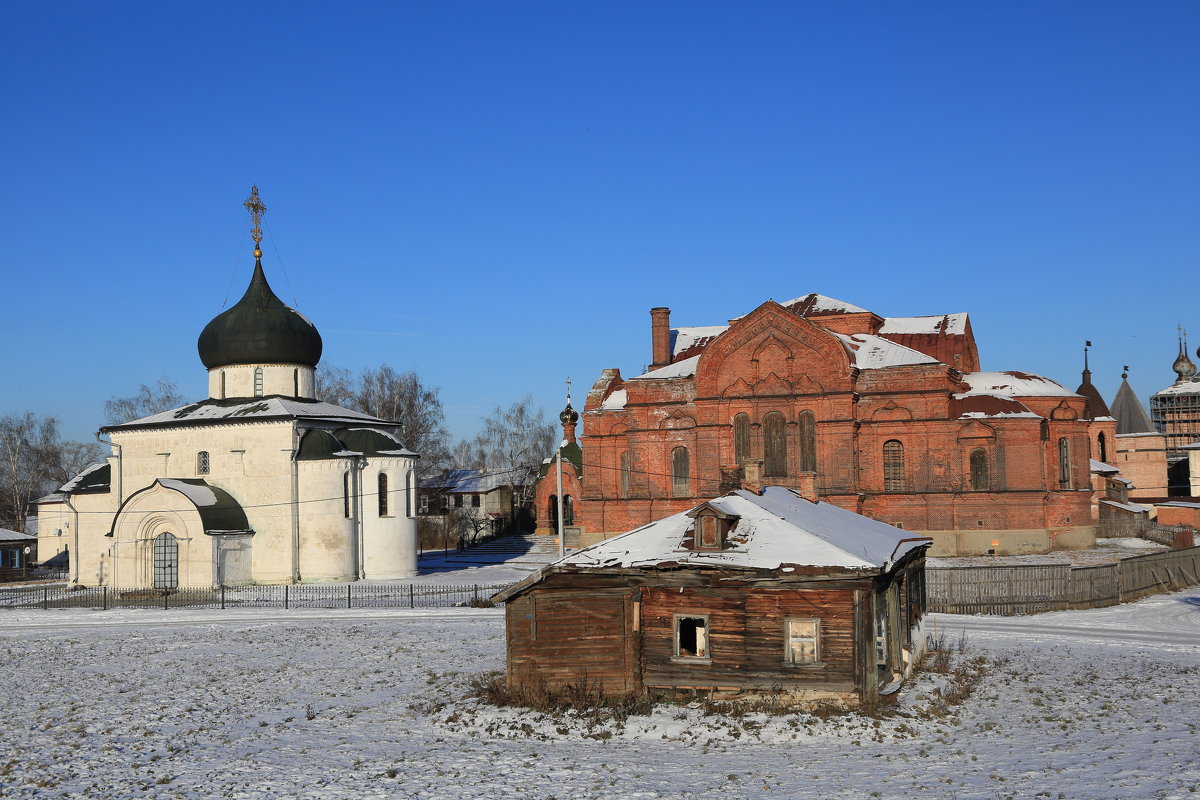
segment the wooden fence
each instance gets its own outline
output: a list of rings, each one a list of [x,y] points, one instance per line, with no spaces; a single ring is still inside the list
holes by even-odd
[[[1200,546],[1127,558],[1112,564],[1088,567],[1074,567],[1059,564],[1049,565],[988,566],[926,568],[926,581],[929,610],[942,613],[1015,615],[1060,610],[1102,607],[1135,600],[1148,595],[1177,590],[1200,583]]]

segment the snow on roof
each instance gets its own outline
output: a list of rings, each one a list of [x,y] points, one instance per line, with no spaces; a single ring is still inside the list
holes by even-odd
[[[710,343],[715,338],[728,329],[729,325],[717,325],[713,326],[702,326],[671,328],[671,353],[673,357],[683,353],[696,346],[703,347]]]
[[[519,469],[490,470],[464,469],[452,470],[446,475],[438,476],[422,481],[422,486],[426,488],[443,489],[451,493],[486,493],[504,487],[523,483],[523,470]]]
[[[244,399],[239,402],[209,399],[155,414],[136,420],[118,425],[107,426],[101,430],[116,430],[131,427],[183,424],[213,421],[235,421],[243,419],[294,418],[314,418],[366,422],[384,422],[375,417],[322,401],[307,401],[277,396]]]
[[[1156,395],[1196,394],[1200,394],[1200,381],[1193,380],[1180,381],[1157,392]]]
[[[108,466],[107,462],[97,462],[88,466],[74,477],[57,489],[57,493],[69,493],[77,489],[82,482],[84,478],[99,470],[106,468]]]
[[[782,302],[779,304],[790,309],[794,306],[800,307],[792,309],[804,315],[828,313],[870,313],[868,310],[839,300],[815,293],[811,293],[806,295]]]
[[[627,380],[645,380],[668,379],[691,377],[695,375],[698,362],[700,356],[697,355],[654,370],[649,371],[641,375],[633,377]]]
[[[961,380],[969,385],[968,391],[953,396],[960,398],[972,395],[990,395],[1002,397],[1079,397],[1076,393],[1049,379],[1035,374],[1017,371],[1003,371],[999,372],[979,372],[965,373]]]
[[[966,331],[966,324],[968,316],[965,312],[945,315],[885,318],[879,333],[885,335],[931,334],[964,335]]]
[[[1089,468],[1092,473],[1104,475],[1114,475],[1120,471],[1118,468],[1094,459],[1089,459]]]
[[[627,401],[627,390],[623,389],[617,389],[610,393],[603,401],[600,406],[601,410],[619,410],[624,409]]]
[[[197,507],[213,506],[217,504],[216,494],[206,485],[199,485],[195,483],[188,483],[176,479],[160,478],[157,482],[164,487],[177,491],[184,495]]]
[[[1200,509],[1200,503],[1185,501],[1170,501],[1168,502],[1155,503],[1155,506],[1164,507],[1172,507],[1187,508]]]
[[[867,334],[856,334],[848,335],[830,332],[837,337],[854,357],[854,366],[859,369],[879,369],[891,367],[924,364],[939,363],[937,359],[925,354],[879,336]]]
[[[682,545],[685,534],[694,524],[687,512],[676,514],[570,554],[551,566],[648,568],[668,564],[730,568],[779,569],[789,565],[857,569],[886,570],[905,554],[929,544],[931,540],[823,502],[812,502],[784,487],[766,487],[761,496],[741,489],[708,502],[711,506],[738,519],[728,538],[732,546],[719,551],[686,550]]]
[[[1099,503],[1106,505],[1134,514],[1147,513],[1151,510],[1150,506],[1143,505],[1135,503],[1121,502],[1104,499]]]
[[[37,536],[2,528],[0,528],[0,542],[27,542],[33,540],[37,540]]]

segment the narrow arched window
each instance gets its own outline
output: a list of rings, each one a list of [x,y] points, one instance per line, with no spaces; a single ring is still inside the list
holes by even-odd
[[[903,491],[905,487],[904,476],[904,456],[902,443],[897,440],[888,440],[883,446],[884,491]]]
[[[415,487],[414,482],[414,474],[412,470],[408,470],[406,477],[406,490],[405,494],[406,500],[406,516],[413,517],[413,499]]]
[[[1058,440],[1058,460],[1059,480],[1060,488],[1065,489],[1072,489],[1072,463],[1070,447],[1070,443],[1068,439],[1064,437]]]
[[[219,374],[220,378],[220,398],[223,399],[226,397],[226,375],[225,370],[221,370]]]
[[[197,456],[196,471],[198,475],[207,475],[210,471],[210,455],[208,451],[198,451]]]
[[[982,447],[972,450],[969,457],[970,469],[970,481],[971,489],[975,491],[990,491],[990,485],[987,454]]]
[[[263,396],[263,371],[261,367],[256,367],[254,371],[254,396]]]
[[[672,494],[677,497],[685,497],[690,496],[690,463],[689,452],[686,447],[677,447],[672,451],[671,462]]]
[[[388,515],[388,478],[386,473],[380,472],[378,476],[378,513],[380,517]]]
[[[558,526],[558,500],[557,495],[550,495],[548,499],[548,518],[551,529],[556,531]]]
[[[817,472],[817,461],[815,431],[815,417],[812,411],[805,410],[800,413],[798,419],[798,431],[800,463],[799,467],[801,472]]]
[[[299,389],[299,372],[297,367],[293,371],[293,397],[299,397],[300,394]]]
[[[573,525],[574,523],[573,497],[570,495],[564,495],[563,502],[563,511],[564,525]]]
[[[632,471],[631,456],[630,452],[626,451],[621,454],[620,460],[619,489],[620,498],[628,498],[630,494],[632,478]]]
[[[343,495],[344,515],[345,519],[350,517],[350,474],[348,471],[343,473]]]
[[[743,465],[750,456],[750,417],[744,413],[738,413],[733,420],[733,436],[735,463],[739,466]]]
[[[1097,438],[1099,460],[1103,463],[1107,463],[1107,456],[1106,437],[1104,433],[1100,432]]]
[[[787,456],[786,423],[784,416],[778,412],[770,412],[763,417],[764,463],[763,476],[768,477],[787,476]]]

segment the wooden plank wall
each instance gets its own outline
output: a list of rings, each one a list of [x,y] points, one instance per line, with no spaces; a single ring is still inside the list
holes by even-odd
[[[747,587],[711,588],[669,588],[643,589],[642,616],[642,680],[646,687],[771,689],[784,688],[809,688],[845,692],[854,691],[855,662],[854,589],[774,589]],[[821,620],[820,664],[811,666],[785,666],[784,618],[788,617],[817,618]],[[675,614],[707,614],[711,661],[707,663],[675,658],[674,647]]]
[[[1056,610],[1101,607],[1129,601],[1151,594],[1173,591],[1200,583],[1200,546],[1127,558],[1115,564],[1073,568],[1067,565],[1031,565],[928,568],[926,572],[929,610],[944,613],[1013,615]]]

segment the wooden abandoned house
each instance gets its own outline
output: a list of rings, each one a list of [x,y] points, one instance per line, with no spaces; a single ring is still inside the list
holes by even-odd
[[[608,694],[701,694],[721,698],[780,692],[799,700],[830,698],[853,703],[879,695],[906,675],[923,648],[922,618],[925,607],[924,562],[929,539],[804,496],[791,488],[767,487],[760,491],[742,489],[568,555],[494,597],[507,605],[507,679],[510,689],[537,682],[551,688],[586,683]]]

